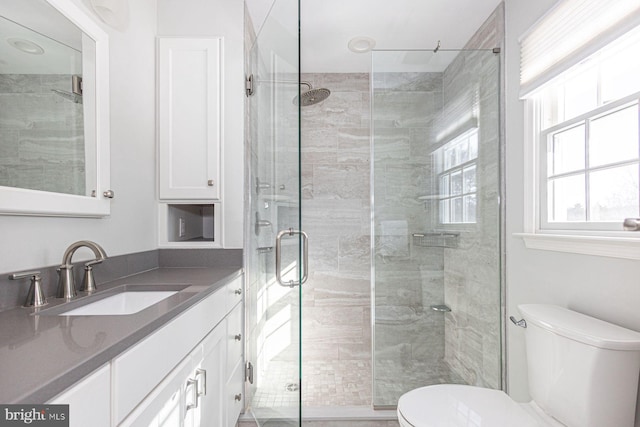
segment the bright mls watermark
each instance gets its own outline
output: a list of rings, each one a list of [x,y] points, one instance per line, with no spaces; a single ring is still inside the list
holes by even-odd
[[[10,405],[0,405],[0,427],[34,426],[41,427],[69,427],[69,405],[27,405],[14,404]]]

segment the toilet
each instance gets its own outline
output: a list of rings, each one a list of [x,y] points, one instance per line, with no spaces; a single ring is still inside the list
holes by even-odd
[[[397,413],[400,426],[405,427],[600,427],[606,426],[633,427],[634,423],[640,367],[640,333],[575,312],[565,308],[551,305],[525,304],[518,307],[526,323],[525,335],[529,385],[532,401],[525,404],[515,402],[503,391],[471,386],[447,384],[422,387],[408,392],[399,399]]]

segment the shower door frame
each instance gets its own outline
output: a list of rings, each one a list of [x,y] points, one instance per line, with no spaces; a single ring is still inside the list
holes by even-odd
[[[245,212],[245,274],[246,278],[245,311],[246,362],[251,364],[255,383],[264,385],[263,389],[277,390],[281,384],[265,384],[267,377],[262,364],[274,364],[288,375],[290,382],[297,387],[297,393],[289,395],[288,405],[276,407],[258,406],[267,399],[255,402],[258,386],[245,381],[246,412],[251,414],[259,426],[300,426],[302,422],[301,381],[301,285],[306,278],[306,236],[301,230],[300,117],[300,55],[299,0],[275,0],[250,49],[247,64],[247,136],[245,163],[245,198],[247,205]],[[285,324],[276,323],[284,316],[288,319]]]

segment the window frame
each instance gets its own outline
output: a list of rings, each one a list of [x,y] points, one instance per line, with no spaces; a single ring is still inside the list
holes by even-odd
[[[635,105],[640,118],[640,91],[622,98],[600,106],[592,110],[548,128],[538,130],[538,135],[535,142],[538,160],[536,170],[538,182],[537,224],[540,231],[571,230],[575,231],[594,232],[621,231],[623,218],[618,221],[589,221],[589,189],[589,172],[609,169],[613,167],[637,164],[640,165],[640,135],[638,143],[638,156],[634,159],[594,166],[589,165],[587,152],[585,152],[585,168],[551,176],[548,173],[548,157],[547,153],[549,140],[558,133],[583,125],[585,126],[585,150],[589,142],[589,131],[590,123],[597,119]],[[548,184],[552,178],[575,176],[580,175],[585,176],[585,213],[586,221],[549,221]],[[538,100],[530,100],[537,112],[537,116],[541,117],[542,102]]]
[[[435,176],[434,184],[436,188],[435,194],[437,194],[437,222],[438,229],[453,228],[463,228],[475,226],[478,222],[478,204],[479,200],[478,195],[478,165],[480,146],[480,134],[478,126],[473,126],[442,143],[433,153],[435,159],[434,178]],[[446,161],[444,152],[449,145],[454,146],[460,143],[465,139],[470,140],[473,134],[475,135],[476,143],[475,157],[469,159],[448,168],[445,168]],[[463,221],[454,221],[444,222],[441,204],[445,200],[449,201],[448,215],[450,220],[452,218],[451,201],[459,197],[462,201],[462,211]],[[466,211],[464,205],[465,197],[474,196],[476,204],[475,216],[473,221],[466,221]],[[464,171],[475,167],[475,189],[471,192],[465,192]],[[460,194],[452,194],[452,175],[457,172],[461,173],[462,187]],[[440,187],[441,179],[445,175],[449,177],[448,182],[448,190],[446,195],[443,194]]]

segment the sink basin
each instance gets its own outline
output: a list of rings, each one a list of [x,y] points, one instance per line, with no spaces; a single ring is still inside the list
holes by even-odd
[[[123,284],[92,294],[79,295],[79,297],[71,301],[66,301],[59,299],[53,299],[45,309],[36,309],[31,315],[46,316],[107,316],[130,315],[137,313],[166,300],[165,309],[178,305],[187,300],[192,296],[198,293],[198,289],[192,289],[191,284],[181,284],[173,283],[169,284],[152,283],[148,284]]]
[[[108,297],[70,310],[59,313],[60,316],[84,316],[107,315],[127,315],[136,313],[169,297],[179,292],[177,291],[126,291]]]

